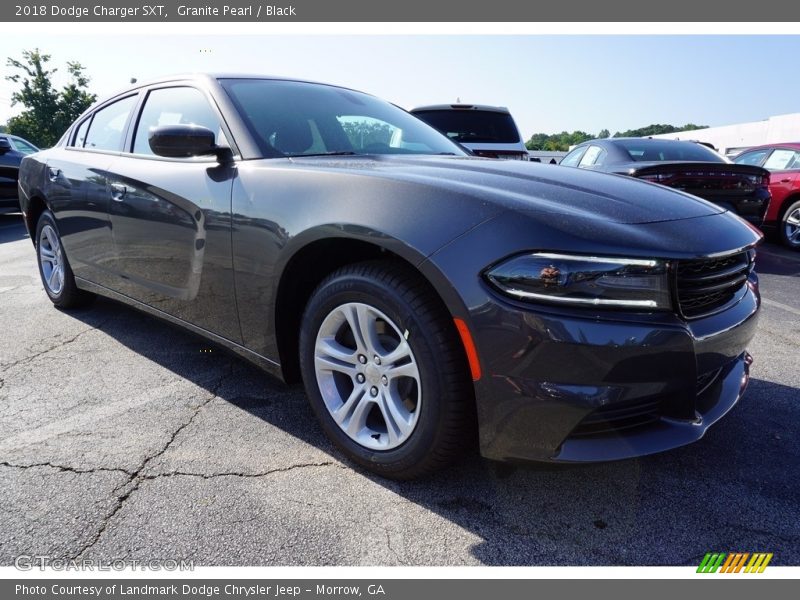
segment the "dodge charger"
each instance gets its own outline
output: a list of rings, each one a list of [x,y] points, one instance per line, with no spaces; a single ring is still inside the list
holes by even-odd
[[[19,179],[20,204],[33,242],[44,290],[54,305],[65,310],[86,304],[99,293],[207,337],[288,382],[302,382],[322,429],[349,460],[381,476],[402,479],[427,475],[465,454],[473,443],[490,459],[565,462],[605,461],[641,456],[695,442],[737,403],[745,391],[751,359],[746,348],[755,331],[760,300],[753,260],[760,233],[725,208],[666,187],[622,176],[467,156],[457,144],[400,108],[369,95],[341,87],[265,76],[199,75],[142,83],[90,107],[52,148],[23,159]]]

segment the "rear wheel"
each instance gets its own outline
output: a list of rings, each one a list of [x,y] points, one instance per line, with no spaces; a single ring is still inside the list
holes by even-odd
[[[301,330],[300,355],[303,378],[309,400],[327,435],[351,460],[384,477],[406,479],[422,476],[443,467],[462,454],[470,437],[473,394],[462,350],[452,322],[438,299],[417,274],[404,265],[382,261],[351,265],[334,272],[315,291],[305,311]]]
[[[790,205],[784,213],[779,226],[779,233],[781,241],[785,246],[794,249],[800,249],[800,199]]]
[[[94,299],[94,295],[77,288],[74,277],[62,245],[55,220],[51,212],[46,209],[39,218],[36,231],[36,252],[40,276],[46,293],[55,306],[62,308],[74,308],[86,305]]]

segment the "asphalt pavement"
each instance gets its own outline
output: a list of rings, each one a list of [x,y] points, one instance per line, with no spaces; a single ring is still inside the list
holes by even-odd
[[[774,565],[800,565],[800,302],[800,255],[769,244],[762,246],[757,261],[764,300],[762,320],[751,350],[755,360],[746,397],[697,444],[651,457],[599,465],[567,467],[495,464],[473,455],[432,479],[406,483],[388,482],[353,469],[320,433],[301,388],[289,388],[200,338],[104,298],[87,309],[68,313],[52,308],[39,281],[33,248],[18,215],[0,216],[0,565],[11,565],[19,555],[44,555],[56,558],[190,560],[203,565],[696,565],[707,551],[772,552]]]

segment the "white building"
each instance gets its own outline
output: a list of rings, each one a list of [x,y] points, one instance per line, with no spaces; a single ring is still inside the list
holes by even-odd
[[[770,117],[765,120],[718,127],[713,127],[697,130],[651,136],[655,138],[694,140],[710,143],[723,155],[734,156],[745,149],[759,145],[786,142],[800,142],[800,113],[795,113]]]

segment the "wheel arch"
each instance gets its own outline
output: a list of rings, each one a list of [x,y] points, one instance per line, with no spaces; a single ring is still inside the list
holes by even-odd
[[[425,262],[426,257],[412,248],[396,243],[378,243],[374,239],[366,240],[355,237],[325,237],[310,241],[295,250],[281,271],[276,293],[274,308],[275,339],[284,380],[288,383],[300,382],[299,353],[299,332],[303,312],[315,289],[330,273],[346,265],[372,260],[385,260],[401,262],[413,270],[429,287],[443,308],[451,318],[466,313],[466,309],[453,300],[453,294],[441,294],[442,290],[453,289],[445,275]],[[424,262],[428,268],[421,268]]]
[[[44,195],[37,192],[29,196],[23,215],[24,221],[32,242],[36,246],[36,230],[39,219],[45,210],[49,210],[49,206],[44,198]]]
[[[783,200],[778,210],[777,215],[778,225],[782,221],[783,217],[788,210],[791,205],[800,200],[800,189],[796,189],[789,193]]]

